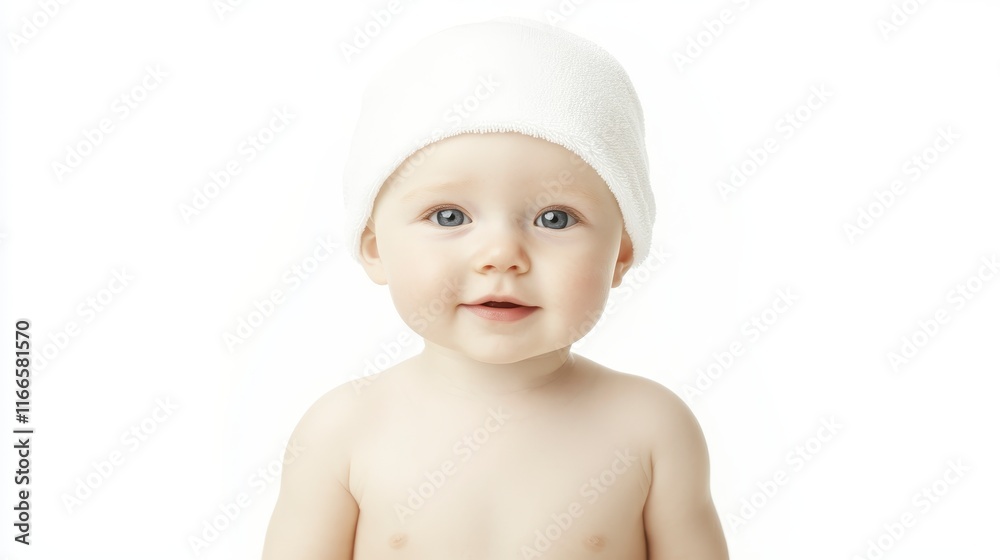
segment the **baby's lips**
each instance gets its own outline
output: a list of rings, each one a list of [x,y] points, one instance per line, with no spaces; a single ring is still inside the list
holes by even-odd
[[[488,303],[508,303],[514,305],[506,305],[502,306],[498,305],[490,305],[490,307],[512,307],[516,306],[529,307],[535,307],[517,298],[511,296],[497,295],[489,295],[468,303],[465,305],[484,305]]]
[[[481,305],[492,307],[501,308],[524,307],[518,304],[510,302],[496,302],[490,301],[492,302],[487,302]]]

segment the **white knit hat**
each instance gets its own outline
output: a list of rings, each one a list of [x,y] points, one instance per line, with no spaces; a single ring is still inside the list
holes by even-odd
[[[635,89],[621,65],[606,51],[589,40],[547,24],[521,18],[505,17],[452,27],[421,40],[377,72],[366,89],[344,175],[346,240],[354,259],[360,263],[360,240],[380,187],[412,153],[438,140],[463,133],[516,132],[547,140],[575,153],[602,177],[620,206],[626,231],[633,242],[634,266],[639,266],[649,253],[656,208],[649,181],[643,114]]]

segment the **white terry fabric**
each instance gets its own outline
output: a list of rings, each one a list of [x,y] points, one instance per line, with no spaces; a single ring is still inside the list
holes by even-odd
[[[575,153],[598,172],[617,200],[634,249],[634,266],[639,266],[649,253],[656,208],[649,180],[643,114],[636,92],[625,70],[607,51],[588,40],[554,26],[522,18],[504,17],[452,27],[423,39],[378,71],[365,90],[344,176],[344,194],[347,243],[355,260],[360,262],[360,236],[370,216],[378,190],[403,161],[419,149],[440,139],[464,133],[517,132],[551,141]]]

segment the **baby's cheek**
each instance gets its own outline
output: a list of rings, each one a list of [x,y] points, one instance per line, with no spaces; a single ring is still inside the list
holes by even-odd
[[[602,263],[598,263],[591,260],[588,266],[581,267],[574,276],[574,294],[580,300],[578,305],[602,306],[609,293],[611,278],[611,271]]]
[[[389,275],[390,285],[395,284],[401,293],[405,291],[411,291],[420,275],[426,274],[426,269],[432,265],[412,249],[407,249],[405,246],[386,242],[382,256]]]
[[[417,314],[425,320],[430,321],[445,313],[459,303],[460,290],[458,281],[447,275],[432,255],[423,256],[416,254],[411,254],[395,260],[390,284],[395,304],[404,319],[409,321],[411,315]]]
[[[574,338],[578,339],[584,335],[595,325],[603,313],[606,300],[608,296],[607,281],[603,279],[601,274],[594,271],[587,273],[582,271],[563,286],[561,307],[565,310],[564,321],[568,322],[567,328],[574,334]]]

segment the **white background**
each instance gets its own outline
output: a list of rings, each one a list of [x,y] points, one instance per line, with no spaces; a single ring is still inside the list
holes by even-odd
[[[685,397],[704,428],[712,459],[712,488],[733,558],[874,558],[873,544],[885,558],[984,558],[998,521],[996,374],[1000,373],[1000,279],[981,260],[1000,259],[998,164],[1000,112],[1000,5],[985,1],[731,1],[671,3],[565,0],[561,26],[604,45],[628,70],[644,106],[651,171],[658,208],[653,247],[669,255],[658,269],[635,270],[612,296],[618,304],[574,350],[609,367],[655,379]],[[325,391],[362,375],[366,361],[396,362],[420,350],[419,340],[393,352],[390,342],[406,331],[384,287],[373,285],[343,249],[340,181],[363,85],[376,68],[407,45],[444,27],[505,14],[543,19],[559,2],[408,2],[349,63],[341,51],[387,2],[248,1],[221,16],[213,2],[71,2],[47,18],[40,2],[21,0],[2,3],[0,192],[1,346],[11,362],[14,320],[30,318],[36,363],[32,379],[31,547],[13,543],[13,439],[3,445],[3,558],[258,558],[278,487],[254,473],[273,467],[302,412]],[[770,137],[779,148],[725,201],[717,186]],[[238,149],[282,107],[295,116],[251,162]],[[275,289],[285,297],[242,345],[228,346],[224,340]],[[189,221],[180,211],[234,158],[242,170]],[[242,492],[250,503],[196,557],[191,543]],[[81,163],[62,174],[52,169],[105,118],[114,125]],[[296,287],[282,279],[306,261],[322,239],[339,247]],[[13,379],[7,367],[0,394],[7,436],[14,427]],[[893,367],[889,353],[902,353],[904,337],[921,345],[905,365]],[[844,230],[868,207],[876,216],[853,239]],[[802,124],[789,139],[781,130],[781,119],[798,109]],[[732,13],[716,38],[701,31],[726,8]],[[948,128],[957,137],[945,152],[925,151]],[[149,67],[166,74],[154,89],[137,90]],[[886,209],[875,201],[896,181],[903,189]],[[773,323],[757,338],[743,327],[757,316]],[[885,530],[906,512],[916,521],[893,537]],[[771,308],[780,289],[794,294],[793,306]],[[115,452],[123,458],[106,477],[97,468]],[[812,87],[833,93],[807,109]],[[730,361],[722,354],[736,341],[747,351]],[[917,178],[913,156],[935,160]],[[125,115],[120,95],[143,97]],[[100,312],[87,310],[88,298],[103,298]],[[136,426],[145,441],[121,439]],[[969,467],[957,479],[948,462]],[[883,31],[896,9],[897,31]],[[831,437],[823,421],[841,425]],[[939,310],[947,323],[928,323]]]

